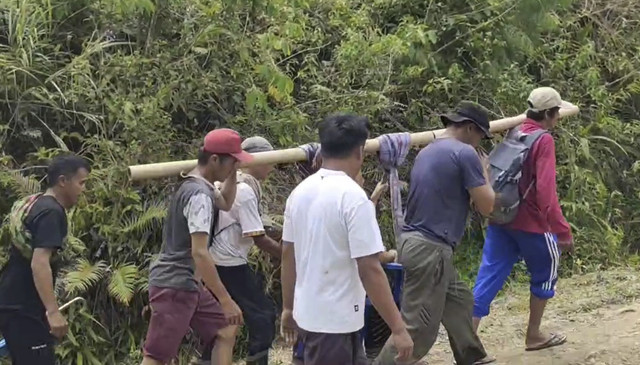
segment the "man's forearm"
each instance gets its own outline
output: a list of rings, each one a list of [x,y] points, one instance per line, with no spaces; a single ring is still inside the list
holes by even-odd
[[[268,236],[263,234],[262,236],[254,237],[254,241],[258,248],[266,252],[271,256],[280,259],[282,258],[282,246],[277,242]]]
[[[281,280],[283,304],[283,308],[289,310],[293,310],[295,285],[296,277],[295,258],[293,244],[291,243],[283,244],[281,268]]]
[[[58,311],[58,306],[53,287],[53,277],[51,268],[48,262],[46,263],[41,263],[33,265],[32,266],[33,277],[35,286],[41,300],[47,312],[49,315]]]
[[[237,186],[237,180],[235,172],[234,174],[225,180],[221,185],[220,193],[225,203],[225,208],[228,208],[222,210],[230,210],[233,205],[236,196]]]
[[[380,264],[376,261],[376,265],[359,265],[359,272],[362,283],[369,298],[380,315],[394,333],[403,329],[405,325],[403,321],[400,313],[394,301],[388,282],[387,278]],[[376,256],[375,260],[379,260]]]
[[[217,272],[214,261],[208,252],[193,255],[196,268],[196,272],[201,276],[207,288],[212,291],[216,298],[220,301],[224,300],[230,297],[228,292],[222,283]]]

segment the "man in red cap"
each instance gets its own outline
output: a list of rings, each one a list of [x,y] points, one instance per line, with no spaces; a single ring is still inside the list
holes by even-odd
[[[232,206],[236,193],[236,172],[239,162],[249,162],[253,156],[241,149],[241,136],[231,129],[218,129],[208,133],[204,139],[204,146],[199,150],[197,167],[185,177],[171,199],[164,227],[163,243],[160,254],[150,267],[149,288],[150,305],[152,313],[145,343],[143,365],[166,364],[176,357],[182,340],[191,326],[206,346],[213,343],[212,358],[217,365],[232,365],[232,353],[224,349],[233,348],[225,345],[225,341],[234,338],[224,331],[234,328],[226,326],[241,324],[243,320],[241,311],[220,281],[212,256],[208,252],[210,233],[215,225],[218,209],[228,210]],[[219,191],[212,185],[216,181],[224,181]]]

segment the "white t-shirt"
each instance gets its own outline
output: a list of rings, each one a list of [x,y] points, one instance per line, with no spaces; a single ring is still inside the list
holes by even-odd
[[[350,333],[358,331],[364,326],[364,307],[366,294],[359,276],[356,258],[367,256],[381,252],[384,248],[374,208],[363,189],[349,176],[340,171],[321,169],[297,186],[290,195],[286,204],[282,240],[294,244],[296,266],[296,277],[293,312],[294,319],[301,328],[307,331],[322,333]]]
[[[246,264],[249,252],[253,244],[253,237],[265,234],[263,223],[258,211],[258,202],[256,194],[248,184],[242,182],[237,184],[236,198],[231,209],[227,212],[223,211],[219,211],[219,218],[217,228],[214,234],[213,242],[209,250],[217,266],[236,266]]]

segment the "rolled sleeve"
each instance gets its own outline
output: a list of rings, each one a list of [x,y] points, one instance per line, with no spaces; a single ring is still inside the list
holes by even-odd
[[[243,237],[253,237],[263,235],[265,231],[263,223],[259,213],[257,198],[253,195],[252,197],[241,202],[238,206],[238,221],[241,227]]]

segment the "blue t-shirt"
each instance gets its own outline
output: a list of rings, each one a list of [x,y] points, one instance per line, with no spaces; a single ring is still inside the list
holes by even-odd
[[[404,231],[418,231],[428,238],[455,247],[463,237],[470,205],[470,196],[468,190],[485,184],[482,165],[479,157],[473,147],[454,138],[444,138],[436,140],[421,150],[416,159],[411,172],[409,193],[406,210]]]

